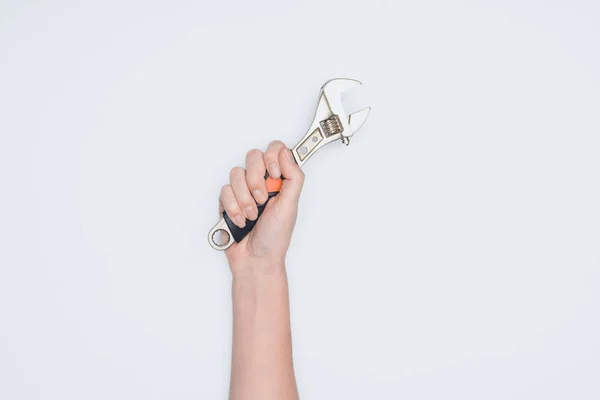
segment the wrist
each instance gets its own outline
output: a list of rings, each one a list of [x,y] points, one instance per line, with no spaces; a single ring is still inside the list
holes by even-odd
[[[230,262],[230,268],[234,278],[258,278],[271,276],[274,277],[280,275],[285,275],[285,264],[284,259],[266,259],[249,257],[235,262]]]

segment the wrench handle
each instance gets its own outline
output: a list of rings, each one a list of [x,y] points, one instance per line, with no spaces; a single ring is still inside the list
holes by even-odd
[[[263,204],[257,205],[258,211],[258,216],[256,220],[252,220],[246,219],[245,227],[241,228],[234,224],[225,211],[223,211],[223,217],[235,242],[238,243],[251,231],[262,214],[269,200],[277,195],[281,188],[282,182],[282,178],[272,178],[267,173],[265,177],[268,193],[268,200]]]

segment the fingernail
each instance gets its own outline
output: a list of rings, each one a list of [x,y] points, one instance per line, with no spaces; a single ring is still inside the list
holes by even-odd
[[[274,178],[280,178],[281,176],[281,172],[277,163],[273,162],[271,163],[270,163],[268,167],[269,175]]]
[[[266,201],[266,197],[262,191],[261,193],[261,191],[257,189],[253,191],[253,194],[255,199],[258,204],[262,204]]]
[[[255,220],[257,217],[257,210],[256,212],[254,207],[249,206],[245,208],[245,212],[246,216],[249,220]]]
[[[234,223],[239,227],[242,228],[246,225],[245,219],[242,215],[238,214],[233,218]]]

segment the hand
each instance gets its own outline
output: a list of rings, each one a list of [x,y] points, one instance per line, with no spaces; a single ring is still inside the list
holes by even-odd
[[[235,243],[226,252],[232,273],[236,275],[255,271],[267,273],[284,266],[285,256],[289,246],[297,215],[299,197],[304,183],[304,174],[294,160],[291,151],[279,140],[270,143],[265,153],[255,149],[248,152],[246,156],[246,169],[239,167],[233,168],[230,175],[230,184],[223,186],[219,199],[219,210],[221,215],[224,210],[231,220],[241,228],[245,226],[245,218],[255,220],[258,215],[257,203],[262,204],[268,199],[267,188],[264,178],[266,170],[272,178],[283,176],[284,180],[279,194],[270,199],[254,229],[239,243]]]

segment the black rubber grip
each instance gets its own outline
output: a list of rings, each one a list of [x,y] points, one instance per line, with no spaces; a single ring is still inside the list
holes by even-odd
[[[263,212],[268,202],[272,197],[276,196],[280,192],[269,192],[267,201],[263,204],[257,205],[258,211],[258,215],[257,219],[253,221],[246,218],[246,224],[244,228],[240,228],[232,222],[225,211],[223,212],[223,216],[230,231],[236,243],[239,243],[253,228]]]

